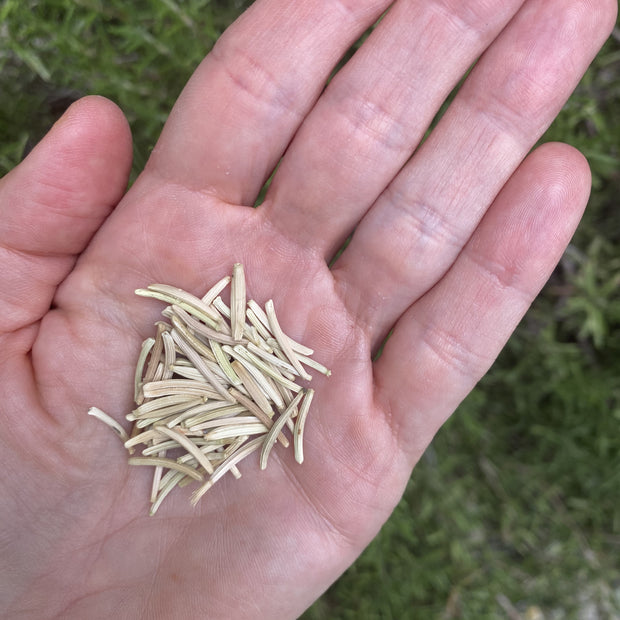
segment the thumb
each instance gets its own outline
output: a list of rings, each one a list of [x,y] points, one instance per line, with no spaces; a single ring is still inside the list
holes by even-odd
[[[119,108],[109,100],[99,97],[86,97],[74,103],[22,163],[0,180],[0,333],[13,331],[39,320],[48,309],[57,287],[72,269],[76,258],[124,194],[128,180],[132,156],[132,143],[128,123]]]

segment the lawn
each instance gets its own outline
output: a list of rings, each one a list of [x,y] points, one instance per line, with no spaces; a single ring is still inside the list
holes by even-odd
[[[616,31],[544,140],[562,140],[579,148],[589,158],[595,182],[590,206],[578,232],[552,278],[490,372],[441,431],[414,472],[403,499],[375,541],[337,583],[303,616],[304,620],[475,619],[497,618],[607,620],[620,616],[620,252],[620,32]],[[200,59],[247,1],[185,0],[4,0],[0,5],[0,175],[14,166],[72,100],[88,93],[103,94],[120,104],[130,120],[135,140],[134,177],[143,165],[176,96]]]

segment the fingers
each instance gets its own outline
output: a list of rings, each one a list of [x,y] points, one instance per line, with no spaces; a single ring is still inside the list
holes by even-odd
[[[375,344],[381,341],[393,323],[410,304],[431,287],[452,264],[476,227],[487,208],[528,151],[559,111],[609,32],[615,12],[609,2],[597,3],[581,0],[550,0],[546,2],[530,0],[481,59],[435,130],[361,222],[351,243],[335,267],[335,275],[346,288],[351,310],[368,328]]]
[[[12,331],[38,320],[48,309],[57,286],[72,268],[76,255],[80,253],[111,210],[118,202],[126,189],[132,156],[131,138],[128,125],[121,111],[109,101],[99,97],[89,97],[74,103],[23,162],[0,181],[0,332]]]
[[[401,0],[394,5],[352,60],[337,74],[300,129],[279,168],[262,209],[278,229],[304,247],[311,247],[329,259],[361,217],[409,158],[444,100],[474,61],[498,34],[522,4],[524,0],[503,0],[464,2],[410,2]]]
[[[146,169],[185,186],[214,193],[224,201],[241,204],[252,204],[262,185],[272,171],[302,120],[324,87],[330,72],[349,47],[378,17],[389,4],[390,0],[307,0],[303,2],[284,0],[258,0],[222,37],[194,74],[175,106]]]
[[[390,414],[394,432],[405,452],[415,463],[440,426],[488,369],[559,260],[577,225],[589,196],[590,182],[589,170],[584,158],[570,147],[551,143],[533,153],[518,170],[502,191],[453,266],[438,284],[409,309],[399,321],[375,368],[379,402]]]

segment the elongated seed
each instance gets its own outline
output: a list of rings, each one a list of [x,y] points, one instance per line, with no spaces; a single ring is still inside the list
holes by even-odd
[[[154,515],[167,495],[187,476],[181,472],[172,471],[174,472],[167,472],[174,474],[164,481],[166,477],[165,475],[161,478],[160,485],[159,494],[149,510],[150,517]]]
[[[161,380],[165,380],[171,378],[173,374],[172,368],[176,360],[176,349],[170,332],[167,331],[162,333],[162,340],[164,348],[164,369]]]
[[[235,372],[230,363],[230,361],[219,342],[213,340],[209,340],[209,343],[217,361],[220,367],[232,385],[237,386],[243,382]]]
[[[223,426],[208,432],[205,436],[206,439],[213,441],[225,439],[233,439],[237,437],[241,434],[252,435],[265,435],[269,429],[265,425],[255,420],[252,422],[242,424],[227,426]]]
[[[256,329],[258,333],[265,342],[273,336],[269,330],[268,322],[266,319],[266,315],[264,316],[265,322],[263,322],[256,312],[256,309],[264,314],[258,305],[254,300],[249,300],[247,303],[248,307],[246,309],[246,316],[251,325]]]
[[[144,384],[143,391],[146,398],[157,398],[155,397],[177,394],[185,394],[191,396],[203,396],[206,398],[220,399],[223,397],[212,386],[205,382],[189,379],[168,379],[170,380],[155,381],[150,383]]]
[[[230,388],[229,390],[232,396],[236,399],[239,404],[243,405],[258,418],[258,420],[264,424],[267,428],[271,428],[273,424],[271,417],[264,412],[250,399],[234,388]],[[284,447],[288,447],[289,443],[288,439],[281,432],[277,438]]]
[[[204,476],[196,469],[183,464],[178,463],[177,460],[164,457],[145,457],[140,456],[136,457],[130,457],[128,461],[130,465],[145,465],[160,466],[178,471],[197,480],[203,480]]]
[[[138,401],[142,398],[141,390],[143,373],[147,358],[154,346],[156,341],[154,338],[147,338],[142,344],[140,354],[137,363],[134,376],[134,401]]]
[[[154,345],[151,351],[151,354],[142,379],[140,381],[144,383],[152,381],[154,377],[163,352],[163,346],[162,333],[168,330],[168,326],[161,322],[157,322],[157,332]]]
[[[228,417],[218,417],[207,420],[200,423],[200,430],[203,430],[217,428],[242,424],[257,423],[257,420],[255,416],[245,415],[235,415]],[[231,407],[231,409],[241,409],[241,406],[237,405],[236,407]],[[196,430],[198,426],[193,426],[188,429],[191,430]],[[205,436],[208,441],[209,437]],[[246,409],[245,413],[249,413]]]
[[[207,292],[202,298],[202,302],[208,306],[210,306],[216,297],[218,297],[223,290],[227,287],[231,280],[231,276],[225,276],[212,287]]]
[[[201,300],[186,292],[166,285],[156,285],[151,285],[146,289],[138,289],[134,292],[140,296],[154,298],[168,303],[171,305],[178,305],[214,329],[218,329],[219,319],[210,307],[205,305]]]
[[[138,433],[134,435],[124,442],[124,447],[128,449],[132,447],[143,443],[145,444],[154,441],[165,440],[165,436],[162,434],[152,429],[149,429]]]
[[[194,365],[203,375],[218,393],[226,400],[230,400],[230,396],[220,381],[207,365],[196,351],[192,348],[190,344],[186,342],[176,329],[173,329],[172,336],[176,344],[180,347],[183,352]]]
[[[309,380],[312,378],[303,368],[292,348],[290,342],[286,338],[280,326],[275,312],[274,305],[272,300],[268,300],[265,305],[265,309],[272,332],[286,357],[302,378]]]
[[[304,459],[303,446],[303,437],[305,424],[308,413],[314,394],[314,390],[308,389],[299,410],[293,433],[294,451],[296,461],[300,464],[302,464]]]
[[[262,359],[257,355],[255,355],[247,349],[236,345],[233,349],[240,359],[246,360],[260,371],[293,391],[297,392],[303,389],[299,385],[284,377],[278,369],[275,364]],[[269,357],[280,361],[277,357],[273,356]],[[270,354],[264,352],[266,356]]]
[[[156,430],[166,435],[171,439],[175,440],[180,446],[186,449],[188,453],[192,454],[198,462],[209,474],[213,473],[213,468],[209,460],[192,441],[180,433],[165,426],[155,426],[155,430]]]
[[[248,305],[260,321],[269,331],[272,335],[274,337],[269,319],[265,311],[267,307],[267,303],[264,311],[254,300],[249,300]],[[297,342],[285,334],[283,334],[284,338],[290,346],[293,351],[309,356],[314,354],[313,350]]]
[[[224,409],[216,410],[188,420],[184,423],[184,427],[190,432],[194,432],[203,431],[208,428],[218,425],[225,421],[237,419],[241,413],[248,413],[248,411],[243,405],[235,405]]]
[[[167,441],[162,441],[153,445],[144,447],[141,452],[141,456],[160,456],[159,452],[164,451],[171,450],[178,447],[177,442],[172,440],[165,440]]]
[[[160,412],[156,412],[153,417],[141,418],[135,421],[135,426],[138,428],[148,428],[156,424],[159,425],[168,425],[173,419],[179,415],[175,410],[173,413],[166,415],[161,415]]]
[[[129,436],[123,427],[116,420],[106,413],[100,409],[96,407],[91,407],[88,411],[88,415],[95,417],[107,425],[120,437],[123,442],[129,441]]]
[[[200,400],[186,394],[180,393],[182,394],[174,394],[155,399],[150,400],[144,403],[132,411],[134,418],[143,417],[155,411],[177,405],[184,405],[193,406],[199,404]]]
[[[235,348],[225,347],[225,351],[233,356],[251,375],[260,389],[267,399],[275,404],[278,409],[283,409],[284,403],[280,394],[268,375],[244,355],[245,350],[243,347]]]
[[[192,316],[180,307],[173,305],[172,307],[173,314],[183,321],[188,328],[196,333],[206,337],[210,340],[214,340],[220,343],[233,345],[238,343],[231,336],[226,334],[222,331],[217,331],[204,324]]]
[[[234,465],[236,465],[250,454],[258,449],[261,445],[263,440],[261,436],[256,439],[249,441],[240,448],[220,465],[215,470],[214,474],[200,487],[194,492],[191,498],[192,505],[196,505],[200,499],[211,487],[218,480]]]
[[[235,372],[240,378],[242,383],[258,407],[271,418],[273,415],[273,410],[267,397],[252,375],[240,361],[236,360],[230,364]]]
[[[156,501],[157,497],[158,490],[161,479],[163,475],[164,468],[161,466],[156,466],[154,469],[152,482],[151,486],[151,490],[150,501],[152,505]],[[160,459],[166,457],[166,451],[161,445],[157,455]],[[143,456],[145,456],[144,451],[143,452]]]
[[[216,361],[213,353],[207,343],[203,342],[185,323],[174,314],[171,318],[173,326],[172,333],[180,334],[185,342],[189,345],[199,354],[209,360],[214,362]],[[178,347],[179,346],[178,341],[173,338]],[[186,350],[179,347],[184,354]]]
[[[231,325],[232,335],[235,341],[240,341],[243,337],[245,322],[246,292],[245,276],[243,268],[240,263],[235,263],[233,267],[233,271],[231,287]]]
[[[296,353],[299,362],[314,369],[328,377],[331,376],[331,370],[326,367],[315,360],[309,357],[299,353]]]
[[[290,418],[295,410],[299,402],[304,395],[304,392],[299,392],[286,409],[280,416],[269,431],[264,440],[260,456],[260,468],[264,470],[267,465],[267,460],[270,452],[276,440],[278,435],[281,431],[286,423]]]

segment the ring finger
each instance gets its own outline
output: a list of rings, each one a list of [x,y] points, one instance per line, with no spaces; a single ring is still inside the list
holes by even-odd
[[[400,0],[391,9],[351,61],[338,73],[303,124],[282,162],[263,205],[263,214],[287,237],[306,247],[311,247],[328,259],[411,155],[443,101],[467,69],[497,35],[522,4],[523,0],[502,0],[465,2],[441,1],[411,3]]]
[[[351,313],[361,320],[376,345],[407,307],[434,285],[454,262],[492,202],[536,141],[555,117],[609,33],[614,13],[611,2],[598,2],[595,9],[587,0],[529,0],[479,62],[439,124],[413,158],[389,186],[359,225],[351,243],[334,267],[335,276],[344,287],[343,292]]]

